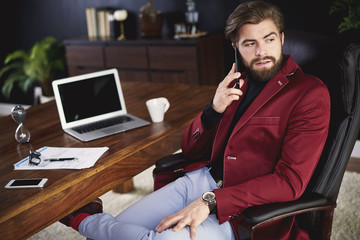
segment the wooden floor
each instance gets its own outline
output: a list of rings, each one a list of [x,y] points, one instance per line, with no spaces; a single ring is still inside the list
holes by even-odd
[[[360,158],[350,158],[350,159],[347,166],[346,170],[349,171],[360,173]]]

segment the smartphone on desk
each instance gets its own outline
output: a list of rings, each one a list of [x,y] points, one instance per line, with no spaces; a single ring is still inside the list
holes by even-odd
[[[31,179],[16,179],[10,180],[8,184],[4,187],[7,189],[24,188],[42,188],[48,180],[47,178],[35,178]]]

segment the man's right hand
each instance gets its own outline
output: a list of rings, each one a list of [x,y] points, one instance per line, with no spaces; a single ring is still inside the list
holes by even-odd
[[[240,89],[235,88],[236,84],[235,83],[233,87],[229,87],[229,84],[234,80],[238,78],[240,78],[241,74],[239,72],[235,72],[235,64],[233,64],[232,68],[228,74],[220,84],[219,84],[214,97],[212,106],[215,111],[219,113],[223,113],[230,104],[235,100],[239,100],[239,99],[241,95],[242,97],[243,93]],[[240,79],[240,88],[242,87],[244,83],[244,79]]]

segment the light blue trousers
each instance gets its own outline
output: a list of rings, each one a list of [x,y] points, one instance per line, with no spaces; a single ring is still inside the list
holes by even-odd
[[[97,214],[88,217],[82,221],[79,227],[79,233],[91,239],[104,240],[181,240],[190,239],[190,232],[188,226],[179,232],[175,232],[170,229],[158,234],[154,229],[164,218],[179,211],[192,202],[200,197],[205,192],[217,188],[216,184],[209,172],[209,169],[205,167],[189,173],[164,187],[150,194],[137,202],[115,217],[105,213]],[[197,240],[234,240],[235,238],[229,221],[219,225],[216,215],[212,214],[197,228]]]

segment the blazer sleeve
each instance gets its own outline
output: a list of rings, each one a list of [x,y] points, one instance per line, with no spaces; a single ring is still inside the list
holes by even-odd
[[[218,215],[220,223],[230,220],[230,218],[237,215],[250,206],[276,202],[281,202],[294,200],[300,197],[304,191],[315,169],[323,149],[327,136],[330,117],[330,99],[328,91],[325,85],[321,87],[311,88],[301,99],[295,106],[290,115],[287,126],[287,131],[283,141],[280,155],[272,173],[265,175],[253,178],[247,181],[232,186],[214,190],[216,196]]]
[[[192,122],[188,127],[186,127],[183,134],[181,146],[184,156],[189,159],[198,159],[207,156],[211,153],[213,138],[218,128],[218,124],[214,127],[212,129],[206,130],[201,118],[202,114],[201,112]]]

